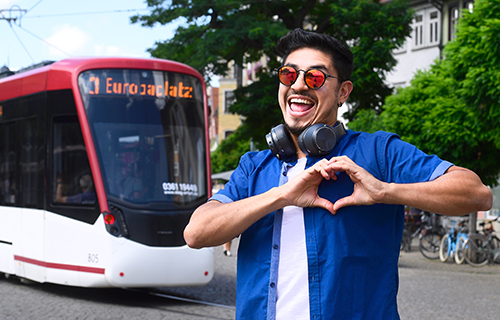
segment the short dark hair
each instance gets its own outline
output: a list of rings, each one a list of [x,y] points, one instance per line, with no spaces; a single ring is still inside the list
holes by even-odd
[[[296,29],[288,32],[286,35],[279,39],[275,48],[278,55],[281,56],[284,62],[287,58],[289,54],[296,50],[304,48],[310,48],[319,50],[330,55],[332,58],[333,65],[338,74],[338,77],[343,81],[350,79],[353,69],[353,55],[350,49],[341,41],[331,36],[314,32],[305,31],[301,29]]]

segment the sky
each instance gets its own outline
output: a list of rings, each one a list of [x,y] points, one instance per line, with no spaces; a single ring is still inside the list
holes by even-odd
[[[163,26],[159,24],[152,28],[140,26],[140,23],[131,24],[130,17],[137,14],[144,15],[149,14],[145,0],[122,0],[118,1],[100,0],[71,1],[65,0],[0,0],[0,22],[0,67],[5,66],[14,71],[47,60],[55,61],[70,57],[95,56],[108,56],[151,57],[146,50],[153,47],[156,42],[167,40],[172,38],[178,25],[179,21]],[[9,22],[1,18],[18,18]],[[21,17],[18,9],[26,10]],[[17,9],[14,11],[4,11],[10,9]]]

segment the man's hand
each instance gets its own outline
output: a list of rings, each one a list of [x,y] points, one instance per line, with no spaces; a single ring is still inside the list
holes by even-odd
[[[335,172],[328,166],[332,163],[329,160],[323,159],[301,173],[282,186],[281,185],[283,198],[287,200],[288,205],[294,205],[300,207],[322,207],[331,212],[334,213],[333,208],[333,204],[329,201],[318,196],[318,185],[325,179],[336,179]]]
[[[340,208],[355,205],[370,205],[383,202],[385,190],[384,187],[388,184],[377,179],[349,158],[345,156],[331,158],[331,163],[329,166],[335,173],[340,172],[346,173],[350,178],[354,184],[354,190],[352,195],[337,200],[334,205],[334,212],[338,211]]]
[[[381,202],[384,196],[384,183],[379,180],[345,156],[335,157],[329,160],[323,159],[297,176],[284,185],[286,192],[285,198],[289,200],[291,205],[302,207],[322,207],[334,214],[342,207],[354,205],[369,205]],[[353,195],[340,199],[334,204],[318,195],[318,188],[323,179],[330,180],[337,180],[337,172],[345,172],[355,184]]]

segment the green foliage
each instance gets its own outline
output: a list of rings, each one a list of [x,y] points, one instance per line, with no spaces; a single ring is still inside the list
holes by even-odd
[[[370,133],[373,133],[377,131],[387,131],[383,124],[382,120],[378,113],[374,110],[370,109],[366,109],[364,110],[360,110],[357,114],[355,121],[349,121],[348,128],[355,131],[362,131]]]
[[[500,30],[500,0],[477,0],[475,5],[473,14],[465,13],[458,26],[457,38],[446,46],[443,60],[434,62],[429,71],[417,73],[410,86],[399,90],[397,94],[387,98],[384,110],[379,116],[372,114],[362,114],[348,126],[358,128],[368,128],[376,123],[385,130],[398,133],[402,139],[415,145],[426,152],[435,154],[458,165],[472,169],[482,178],[483,182],[489,185],[496,185],[499,175],[500,143],[498,121],[500,114],[500,66],[498,61],[500,54],[499,38]]]
[[[473,108],[482,128],[480,135],[480,139],[494,144],[496,148],[500,149],[500,128],[498,124],[500,117],[500,23],[500,0],[480,0],[475,3],[473,13],[465,12],[458,26],[458,37],[446,47],[444,54],[446,58],[446,63],[450,65],[451,76],[460,84],[456,92],[467,104]]]
[[[223,140],[219,147],[211,155],[212,173],[216,173],[233,170],[236,168],[239,162],[241,155],[245,153],[250,150],[250,140],[243,140],[238,136],[239,132],[237,131],[224,140]]]
[[[155,47],[147,50],[155,57],[183,62],[195,68],[209,80],[212,75],[223,75],[227,70],[228,61],[234,60],[236,64],[241,66],[248,62],[258,61],[265,54],[271,57],[275,56],[273,51],[276,40],[288,31],[284,26],[272,17],[276,6],[275,2],[257,2],[217,0],[213,1],[195,0],[174,0],[170,1],[158,0],[148,0],[147,4],[152,10],[150,15],[135,16],[131,18],[132,23],[141,22],[143,26],[153,27],[156,23],[165,24],[171,23],[181,17],[186,20],[186,26],[182,25],[177,29],[173,38],[165,41],[155,43]]]
[[[243,124],[238,129],[239,137],[245,140],[253,140],[256,148],[262,150],[268,148],[265,136],[272,128],[282,121],[282,114],[277,101],[278,82],[275,77],[267,73],[260,73],[260,81],[252,83],[251,85],[237,89],[235,93],[236,100],[229,110],[244,117]]]
[[[392,89],[385,84],[385,72],[392,70],[396,62],[391,53],[394,48],[402,44],[411,31],[410,26],[412,15],[405,0],[395,0],[381,4],[376,0],[332,0],[316,1],[294,0],[285,1],[211,0],[146,0],[151,11],[149,15],[138,15],[131,18],[132,23],[139,23],[150,28],[157,24],[167,24],[182,18],[186,23],[178,28],[172,39],[156,42],[149,52],[155,57],[179,61],[192,66],[205,76],[207,81],[214,75],[223,75],[227,70],[227,63],[232,60],[239,66],[257,61],[264,55],[269,58],[269,67],[261,70],[260,80],[245,88],[240,88],[236,93],[237,103],[232,107],[232,111],[245,117],[243,123],[237,131],[241,131],[233,140],[232,148],[238,148],[236,137],[246,140],[253,138],[259,148],[266,148],[264,138],[271,128],[282,120],[277,102],[278,79],[272,76],[274,68],[279,65],[279,60],[274,51],[276,41],[290,30],[301,28],[331,35],[349,44],[355,56],[355,70],[352,76],[354,88],[349,101],[351,107],[345,117],[352,120],[359,109],[373,109],[378,113],[385,97],[391,94]]]

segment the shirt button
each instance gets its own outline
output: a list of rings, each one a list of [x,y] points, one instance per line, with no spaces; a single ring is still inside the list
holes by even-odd
[[[273,288],[275,287],[275,283],[273,281],[271,284],[270,282],[270,287]]]
[[[278,245],[276,243],[273,247],[274,249],[278,249]]]
[[[287,171],[283,171],[283,175],[286,176],[287,176]]]

